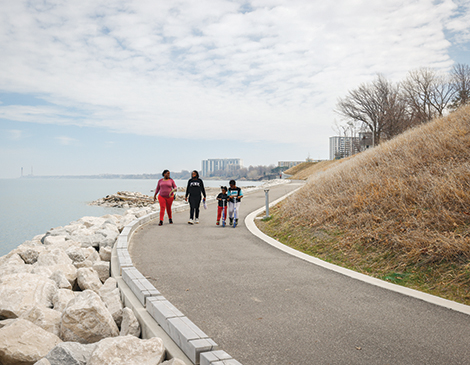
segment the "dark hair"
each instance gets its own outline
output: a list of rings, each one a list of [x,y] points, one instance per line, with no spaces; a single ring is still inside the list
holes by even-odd
[[[191,172],[196,173],[196,178],[198,179],[199,178],[199,174],[197,170],[194,170]]]
[[[162,172],[162,176],[164,176],[167,172],[171,172],[170,171],[166,169]]]
[[[235,179],[234,181],[233,179],[229,181],[229,184],[232,185],[236,185]]]
[[[229,191],[228,190],[226,186],[221,186],[221,190]]]

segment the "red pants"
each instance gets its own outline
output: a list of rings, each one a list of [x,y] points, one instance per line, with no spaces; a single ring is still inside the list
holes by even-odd
[[[158,195],[158,199],[160,206],[160,221],[163,221],[165,210],[166,209],[169,219],[172,219],[172,214],[171,207],[174,200],[174,197],[163,197],[160,195]]]
[[[220,220],[222,214],[223,208],[225,211],[225,221],[227,218],[227,206],[224,207],[218,206],[217,217],[217,221],[221,221]]]

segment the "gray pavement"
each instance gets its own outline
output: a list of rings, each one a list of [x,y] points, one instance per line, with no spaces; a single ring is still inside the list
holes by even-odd
[[[284,364],[470,364],[470,316],[370,285],[328,270],[289,255],[276,249],[250,234],[243,224],[244,216],[264,205],[264,191],[259,191],[246,196],[241,205],[241,225],[236,228],[215,226],[216,205],[209,205],[207,210],[201,210],[200,225],[187,225],[189,212],[174,214],[175,224],[158,226],[156,221],[136,231],[132,239],[130,251],[134,264],[156,287],[159,291],[227,352],[244,365]],[[272,201],[298,187],[295,183],[271,188],[270,195]]]

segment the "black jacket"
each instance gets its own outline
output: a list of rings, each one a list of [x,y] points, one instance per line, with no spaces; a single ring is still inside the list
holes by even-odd
[[[188,198],[188,195],[194,198],[200,198],[201,194],[201,192],[205,199],[206,198],[206,194],[203,181],[199,178],[195,179],[192,178],[188,180],[185,197]]]

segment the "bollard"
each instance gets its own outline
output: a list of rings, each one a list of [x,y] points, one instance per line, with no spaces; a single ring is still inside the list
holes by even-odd
[[[269,216],[269,189],[266,189],[264,190],[265,194],[266,213],[265,218],[268,218]]]

